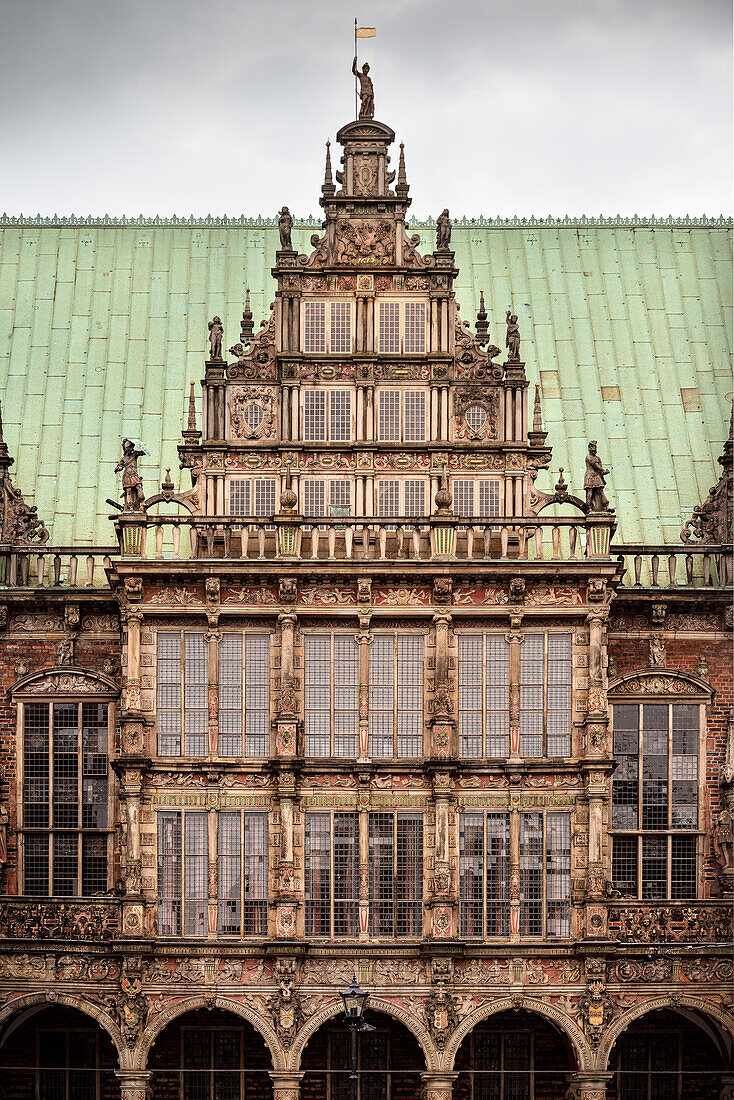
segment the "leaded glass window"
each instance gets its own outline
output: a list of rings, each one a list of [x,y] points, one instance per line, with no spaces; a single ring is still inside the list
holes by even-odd
[[[370,754],[376,758],[415,757],[422,755],[423,731],[423,637],[417,633],[376,634],[370,647]]]
[[[158,859],[158,925],[161,936],[180,936],[205,937],[208,930],[208,877],[210,852],[208,813],[193,811],[160,811],[157,820]],[[218,874],[217,927],[219,935],[267,936],[268,888],[268,822],[266,812],[222,812],[216,818],[216,843],[212,858],[216,855]]]
[[[352,439],[352,391],[343,389],[306,389],[303,393],[303,406],[304,414],[303,437],[306,442],[321,442],[325,441],[344,442]]]
[[[451,480],[451,488],[453,495],[453,509],[456,515],[467,518],[488,518],[497,517],[502,514],[501,499],[501,491],[502,483],[496,479],[474,479],[456,478]]]
[[[108,703],[65,701],[23,703],[23,837],[24,893],[34,896],[88,896],[104,892],[108,885],[108,860],[112,828],[108,758],[110,737]]]
[[[203,633],[161,632],[157,633],[157,711],[158,751],[160,755],[176,756],[182,754],[188,756],[205,756],[208,752],[208,646]]]
[[[270,640],[267,634],[253,634],[225,633],[219,644],[219,726],[218,755],[223,756],[243,756],[243,731],[244,733],[244,756],[249,757],[263,757],[268,755],[269,732],[270,660]]]
[[[98,1033],[89,1029],[45,1029],[37,1031],[38,1055],[36,1078],[36,1091],[33,1095],[46,1100],[99,1100],[101,1081],[100,1067],[101,1055]]]
[[[424,518],[427,514],[427,484],[425,479],[399,478],[379,478],[377,482],[377,516],[384,518]]]
[[[461,935],[469,937],[500,936],[509,934],[509,815],[504,813],[462,813],[460,817],[460,921]]]
[[[509,646],[503,633],[472,633],[459,636],[459,709],[458,713],[459,755],[464,758],[505,757],[509,754]]]
[[[693,835],[699,824],[699,769],[700,705],[687,703],[650,702],[615,704],[613,710],[614,757],[617,765],[612,779],[612,877],[616,887],[625,895],[651,900],[696,898],[697,894],[697,837]]]
[[[427,391],[421,390],[380,389],[378,393],[378,413],[377,424],[379,441],[388,442],[422,442],[426,440],[427,424]]]
[[[377,937],[420,937],[422,933],[423,887],[423,815],[419,813],[369,813],[370,893],[370,935]]]
[[[238,1029],[197,1027],[181,1029],[181,1090],[175,1094],[185,1100],[243,1100],[249,1093],[246,1080],[246,1070],[252,1071],[248,1063],[253,1060],[247,1056],[244,1031]]]
[[[305,817],[305,930],[307,936],[353,937],[358,934],[359,820],[357,813],[307,813]]]
[[[357,757],[359,717],[358,696],[358,648],[353,636],[346,634],[325,634],[308,634],[305,639],[305,731],[307,755],[317,757]]]
[[[570,755],[571,741],[572,637],[570,633],[527,633],[521,643],[520,658],[520,755],[527,757],[553,756],[558,757]]]
[[[303,349],[306,354],[350,354],[352,349],[352,303],[347,301],[315,302],[306,301],[303,307]]]
[[[326,353],[326,302],[304,302],[304,352],[313,354]]]
[[[426,324],[426,302],[404,301],[388,301],[378,301],[377,316],[377,347],[380,354],[389,354],[424,355],[427,347]]]
[[[276,480],[272,478],[233,478],[228,481],[229,489],[229,515],[233,516],[254,517],[272,517],[277,510],[276,505]]]
[[[536,1100],[533,1087],[535,1064],[533,1034],[515,1028],[511,1031],[493,1031],[477,1028],[469,1038],[470,1047],[469,1100]]]
[[[680,1074],[681,1062],[680,1035],[673,1033],[663,1033],[658,1031],[644,1034],[623,1033],[618,1040],[618,1061],[616,1079],[618,1100],[680,1100],[682,1083]]]

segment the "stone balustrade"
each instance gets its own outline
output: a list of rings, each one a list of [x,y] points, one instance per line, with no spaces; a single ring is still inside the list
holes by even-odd
[[[0,587],[69,588],[108,588],[106,570],[111,564],[111,556],[116,554],[115,547],[64,547],[5,545],[0,547]]]
[[[725,587],[731,585],[734,576],[732,546],[684,544],[668,546],[662,545],[613,545],[611,549],[625,566],[624,587],[650,588],[709,587]]]

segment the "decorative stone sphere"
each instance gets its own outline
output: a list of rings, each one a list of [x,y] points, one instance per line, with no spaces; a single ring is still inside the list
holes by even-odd
[[[295,507],[297,503],[297,495],[291,488],[287,488],[281,493],[280,502],[282,510],[287,511],[292,511]]]
[[[446,487],[440,487],[435,494],[435,502],[438,509],[442,511],[450,510],[452,505],[453,499],[451,491]]]

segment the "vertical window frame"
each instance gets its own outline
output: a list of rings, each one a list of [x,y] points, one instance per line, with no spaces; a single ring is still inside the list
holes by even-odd
[[[520,756],[527,759],[563,759],[572,755],[573,745],[572,731],[573,727],[573,632],[568,630],[538,631],[527,631],[520,646],[520,743],[519,748]],[[561,754],[556,753],[550,756],[548,749],[550,708],[549,703],[549,660],[550,638],[565,637],[569,638],[568,671],[567,689],[568,693],[568,733],[562,735],[555,731],[551,731],[550,736],[558,739],[567,737],[566,753]],[[523,737],[529,738],[536,735],[532,733],[523,733],[523,714],[537,713],[537,708],[524,706],[523,688],[532,688],[540,685],[524,682],[523,651],[528,640],[537,638],[543,638],[541,749],[540,753],[525,752],[523,748]]]
[[[421,631],[379,630],[374,632],[374,640],[369,651],[369,755],[375,759],[395,761],[420,759],[424,754],[424,707],[423,688],[425,673],[425,659],[426,635]],[[400,706],[401,691],[414,689],[416,685],[405,682],[407,670],[410,666],[410,657],[401,653],[401,643],[420,640],[420,654],[418,664],[420,671],[417,696],[418,733],[406,734],[400,730],[402,716],[414,712],[405,706]],[[374,696],[380,688],[389,686],[377,683],[373,671],[376,667],[376,643],[378,639],[391,641],[390,681],[391,693],[390,707],[378,708],[374,706]],[[392,749],[390,753],[375,752],[373,738],[373,719],[379,713],[384,714],[389,711],[391,715],[391,743]],[[418,742],[418,753],[401,753],[400,737],[405,741],[410,737]]]
[[[41,898],[81,898],[94,896],[98,891],[84,894],[85,876],[85,837],[105,838],[106,877],[105,888],[109,887],[111,881],[117,788],[115,775],[109,764],[114,750],[115,715],[113,694],[42,697],[34,697],[30,690],[28,695],[18,699],[19,766],[17,784],[18,797],[19,875],[24,895]],[[54,704],[60,702],[77,706],[77,826],[54,825]],[[85,771],[84,725],[84,708],[86,704],[106,707],[107,714],[106,763],[106,826],[84,826],[84,806],[93,804],[84,802],[84,780],[99,774]],[[47,782],[46,825],[28,825],[26,821],[26,779],[41,779],[45,777],[27,775],[26,717],[27,707],[36,706],[45,708],[48,727],[48,743],[44,751],[48,761]],[[76,893],[56,894],[54,866],[56,858],[54,837],[71,835],[76,837],[76,878],[78,889]],[[26,849],[29,839],[47,837],[46,893],[28,893],[27,885],[28,863]]]
[[[355,303],[353,299],[337,298],[328,299],[304,299],[302,303],[301,321],[303,337],[302,342],[303,355],[351,355],[354,351],[355,323]],[[346,339],[339,339],[339,325],[347,327],[342,329],[342,337],[346,331]],[[319,325],[318,331],[312,326]]]
[[[427,388],[403,387],[385,385],[378,388],[376,392],[376,442],[391,443],[405,443],[413,445],[428,442],[430,410],[429,393]],[[415,415],[416,409],[406,409],[406,398],[412,403],[422,404],[422,430],[410,427],[410,419]]]
[[[510,679],[509,667],[510,657],[509,645],[504,632],[491,630],[464,630],[458,633],[458,723],[459,757],[463,759],[505,759],[510,754],[509,709]],[[462,687],[469,689],[474,685],[465,685],[462,680],[467,671],[467,661],[462,659],[462,651],[467,642],[475,643],[481,638],[481,688],[480,709],[462,707]],[[462,715],[481,714],[481,750],[478,756],[463,751],[463,743],[473,734],[462,734]],[[495,644],[504,642],[503,664],[505,671],[504,684],[491,683],[490,660],[497,660],[490,654]],[[506,751],[502,753],[489,753],[490,737],[504,738]],[[505,714],[504,731],[498,734],[490,729],[491,721],[498,714]],[[492,688],[504,693],[504,705],[490,706]]]
[[[307,755],[321,759],[356,760],[359,749],[359,649],[353,632],[345,630],[313,630],[305,633],[304,640],[304,735]],[[329,752],[325,754],[317,750],[316,744],[309,741],[310,737],[324,737],[323,733],[310,733],[309,728],[309,715],[316,717],[327,713],[324,707],[309,706],[310,691],[326,685],[309,681],[309,666],[313,659],[309,654],[309,647],[319,638],[329,638],[329,674],[328,678],[329,698]],[[337,683],[336,670],[337,664],[336,651],[338,638],[351,641],[350,666],[353,673],[353,683]],[[341,714],[353,714],[354,732],[348,735],[353,741],[354,753],[337,752],[337,737],[346,737],[347,735],[337,729],[338,724],[337,717]],[[338,707],[338,688],[354,691],[352,707]]]
[[[177,630],[156,630],[156,756],[163,759],[204,759],[211,755],[209,740],[208,719],[208,645],[205,632],[181,628]],[[179,708],[178,752],[162,752],[162,737],[169,736],[172,740],[176,735],[171,731],[161,731],[160,726],[160,719],[163,713],[169,711],[173,712],[173,708],[161,706],[162,689],[169,685],[161,675],[161,648],[159,638],[179,638]],[[187,704],[187,687],[202,687],[201,683],[187,684],[187,637],[201,642],[204,652],[203,662],[206,672],[203,687],[203,704],[200,708]],[[193,716],[196,712],[204,716],[204,731],[187,731],[187,714]],[[203,738],[204,751],[200,753],[188,752],[187,736]]]

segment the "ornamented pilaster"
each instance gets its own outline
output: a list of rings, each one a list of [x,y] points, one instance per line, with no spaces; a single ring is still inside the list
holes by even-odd
[[[359,780],[358,798],[359,858],[359,936],[360,940],[367,940],[369,936],[369,812],[371,797],[369,782],[369,775],[360,775]]]
[[[433,617],[435,632],[435,673],[433,698],[430,703],[431,755],[434,759],[447,759],[453,754],[456,724],[453,716],[453,706],[451,688],[449,677],[449,634],[452,622],[452,615],[446,610],[439,610]]]
[[[125,768],[121,774],[121,792],[124,802],[126,821],[126,845],[124,874],[126,897],[140,897],[142,889],[142,876],[140,846],[140,803],[142,792],[142,775],[139,768]]]
[[[455,934],[457,899],[452,884],[450,815],[452,798],[451,777],[449,771],[436,771],[433,776],[433,795],[435,810],[435,829],[433,867],[430,883],[429,903],[430,919],[430,933],[433,939],[446,939]]]
[[[280,630],[281,656],[280,678],[276,703],[276,714],[275,723],[276,743],[275,747],[276,755],[281,758],[291,758],[296,756],[298,744],[297,695],[297,686],[294,674],[294,640],[297,618],[293,611],[285,611],[278,616],[278,623]]]
[[[296,887],[294,852],[294,825],[295,803],[297,797],[296,774],[289,770],[281,770],[277,774],[279,818],[280,822],[280,840],[276,884],[275,914],[276,936],[281,939],[292,939],[296,933],[296,917],[298,902]]]
[[[374,636],[370,633],[371,613],[359,613],[359,630],[355,637],[355,641],[359,647],[359,703],[358,760],[360,764],[367,763],[369,759],[369,648]]]
[[[521,608],[517,607],[512,609],[510,616],[510,630],[506,636],[506,640],[509,644],[509,719],[510,761],[520,762],[519,748],[520,732],[520,648],[524,635],[522,629],[523,612]]]
[[[510,910],[510,941],[519,943],[520,935],[520,888],[521,884],[520,865],[520,824],[521,798],[522,792],[519,786],[520,776],[516,774],[511,774],[510,779],[511,786],[509,792],[510,824],[509,851],[509,888]]]

